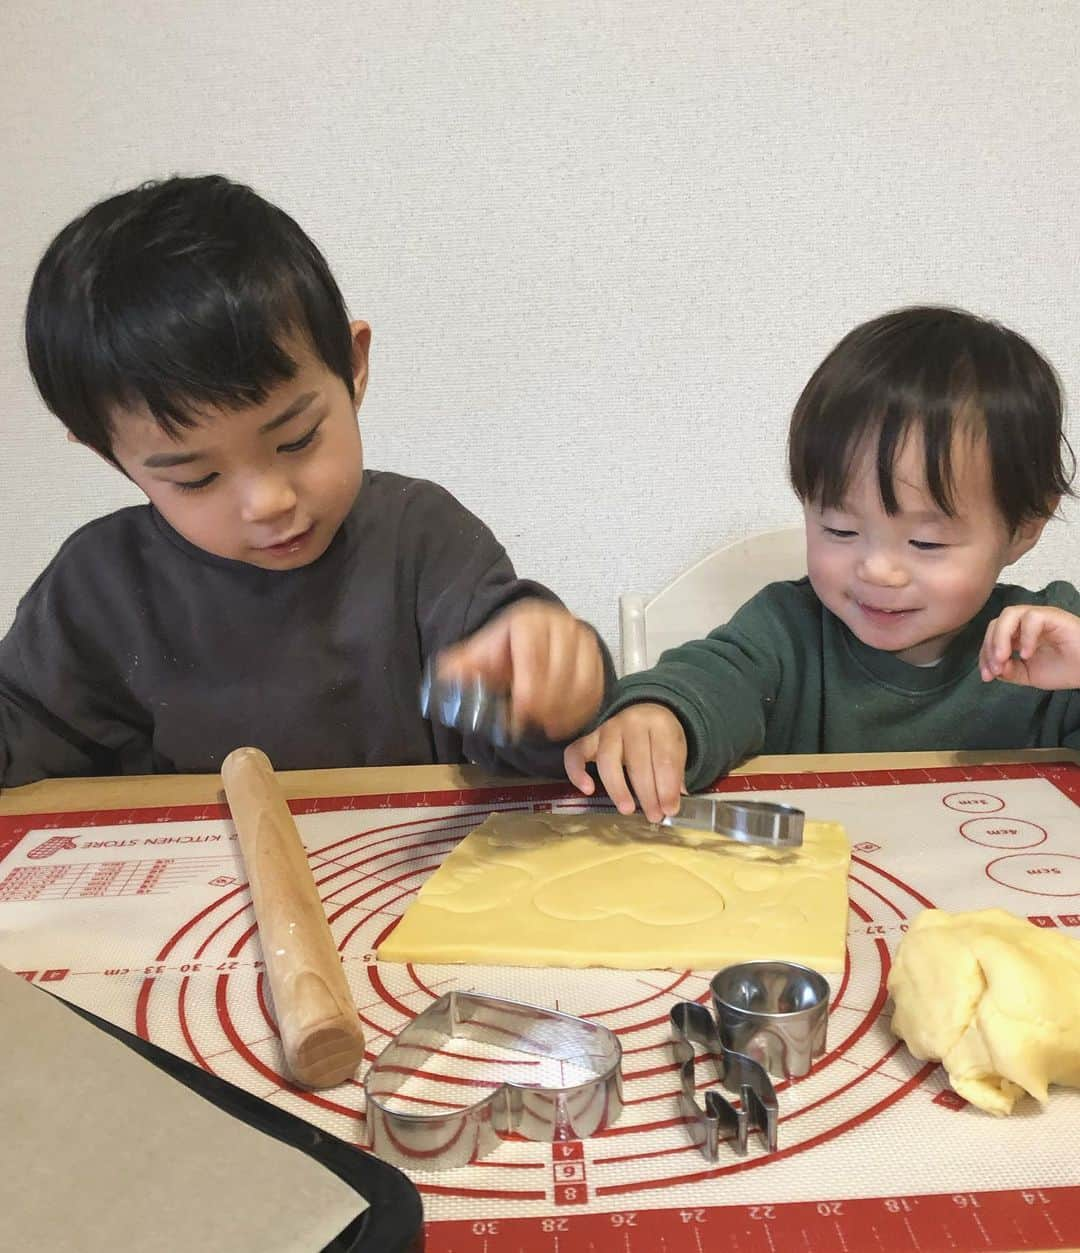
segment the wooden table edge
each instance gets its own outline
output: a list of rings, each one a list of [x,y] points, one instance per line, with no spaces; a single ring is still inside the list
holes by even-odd
[[[124,775],[101,778],[48,779],[0,793],[0,816],[163,805],[204,804],[225,801],[219,776],[215,774],[165,774],[145,776]],[[322,770],[284,771],[278,776],[287,796],[295,799],[421,791],[441,791],[483,786],[507,788],[534,785],[538,780],[514,776],[492,776],[473,767],[452,765],[368,767]],[[863,770],[909,770],[922,768],[1058,762],[1080,763],[1080,751],[1061,748],[983,752],[957,752],[859,753],[754,757],[732,771],[733,776],[790,773],[836,773]]]

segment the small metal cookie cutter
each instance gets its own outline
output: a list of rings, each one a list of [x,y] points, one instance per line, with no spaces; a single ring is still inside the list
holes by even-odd
[[[506,747],[511,741],[509,706],[505,695],[491,691],[479,678],[465,681],[438,675],[434,658],[428,658],[423,670],[419,698],[422,716],[458,730],[462,735],[473,734],[479,735],[497,748]]]
[[[802,846],[805,812],[786,804],[711,796],[684,796],[676,815],[662,819],[660,825],[668,827],[687,827],[716,833],[742,843],[767,846],[779,850],[793,849]]]
[[[530,1140],[547,1142],[586,1138],[614,1122],[622,1111],[621,1044],[611,1029],[571,1015],[485,995],[453,991],[437,999],[387,1045],[371,1065],[364,1080],[368,1142],[375,1155],[397,1165],[422,1170],[443,1170],[462,1166],[491,1152],[503,1138],[516,1134]],[[469,1106],[448,1112],[416,1113],[389,1107],[406,1080],[418,1071],[429,1069],[432,1059],[450,1040],[495,1045],[546,1060],[589,1078],[555,1084],[506,1080]]]
[[[830,990],[827,980],[811,968],[785,961],[751,961],[723,969],[712,980],[710,986],[720,1034],[724,1047],[746,1055],[763,1065],[772,1075],[796,1078],[808,1075],[815,1059],[825,1054]]]
[[[716,1024],[707,1007],[695,1002],[677,1002],[670,1010],[674,1052],[680,1075],[680,1104],[692,1140],[709,1162],[718,1160],[720,1140],[731,1138],[736,1152],[743,1156],[747,1151],[749,1131],[757,1130],[764,1136],[769,1153],[777,1149],[778,1106],[774,1087],[763,1067],[752,1059],[726,1048],[720,1038]],[[712,1055],[720,1082],[742,1100],[737,1109],[718,1090],[710,1089],[704,1092],[704,1110],[698,1102],[695,1080],[695,1044],[700,1045]]]

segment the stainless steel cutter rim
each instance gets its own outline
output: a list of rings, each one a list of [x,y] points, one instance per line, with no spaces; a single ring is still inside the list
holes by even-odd
[[[741,844],[767,848],[782,852],[792,852],[801,847],[804,841],[805,810],[785,803],[710,794],[699,794],[684,797],[678,813],[662,818],[659,825],[670,828],[704,829]],[[694,812],[695,806],[706,805],[712,821],[706,826]]]
[[[718,1026],[707,1006],[691,1001],[679,1001],[670,1008],[669,1019],[673,1033],[672,1043],[680,1078],[680,1103],[685,1117],[693,1122],[691,1138],[707,1160],[718,1161],[720,1143],[731,1141],[736,1154],[744,1155],[747,1150],[749,1132],[756,1129],[765,1139],[768,1153],[776,1152],[778,1139],[778,1105],[775,1088],[764,1067],[754,1059],[727,1048],[720,1038]],[[719,1081],[741,1099],[741,1108],[737,1109],[715,1088],[703,1090],[704,1109],[698,1101],[695,1071],[697,1056],[694,1044],[699,1045],[711,1056]],[[721,1137],[721,1128],[731,1133]]]
[[[367,1134],[372,1150],[385,1159],[413,1169],[439,1170],[456,1168],[490,1152],[507,1136],[514,1135],[541,1142],[584,1137],[612,1124],[622,1111],[621,1042],[610,1028],[573,1015],[507,999],[454,990],[436,999],[395,1035],[369,1067],[363,1083],[367,1105]],[[386,1093],[373,1093],[373,1084],[385,1067],[403,1070],[406,1076],[413,1067],[399,1065],[402,1053],[436,1053],[428,1037],[490,1042],[490,1032],[505,1033],[492,1023],[468,1017],[470,1009],[507,1015],[515,1027],[522,1022],[532,1023],[535,1031],[552,1026],[597,1043],[597,1048],[580,1047],[569,1053],[545,1050],[534,1034],[533,1047],[516,1047],[503,1039],[497,1042],[508,1050],[593,1067],[594,1077],[560,1085],[503,1081],[470,1105],[436,1113],[418,1113],[391,1108],[386,1098],[395,1095],[405,1081],[404,1077]],[[517,1040],[529,1043],[529,1037],[518,1035]],[[547,1101],[551,1110],[537,1109]]]
[[[734,964],[719,971],[710,982],[710,991],[715,1005],[754,1018],[773,1021],[782,1024],[811,1014],[830,999],[831,987],[824,975],[810,967],[781,959],[758,959]],[[754,973],[757,969],[766,967],[785,970],[806,978],[807,982],[812,985],[817,997],[814,1003],[791,1010],[760,1010],[727,998],[718,992],[718,986],[725,977],[733,977],[733,972],[744,971]]]
[[[505,747],[511,740],[508,703],[505,694],[491,691],[479,677],[469,680],[439,677],[436,659],[429,656],[423,667],[419,695],[419,707],[422,716],[457,730],[462,734],[477,734],[487,739],[497,747]]]
[[[709,799],[714,799],[726,806],[735,810],[761,814],[770,814],[780,817],[796,819],[805,816],[805,810],[787,803],[745,799],[734,799],[727,795],[718,795]]]

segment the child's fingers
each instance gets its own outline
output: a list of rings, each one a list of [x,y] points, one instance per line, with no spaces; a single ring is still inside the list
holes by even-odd
[[[567,613],[559,611],[521,625],[530,632],[527,640],[523,632],[520,648],[515,642],[513,662],[512,714],[518,725],[527,723],[539,726],[550,739],[557,740],[575,733],[597,713],[603,693],[603,663],[598,641],[590,629]]]
[[[635,810],[635,799],[628,786],[623,767],[624,759],[624,750],[623,737],[617,730],[613,731],[608,726],[606,735],[602,730],[595,758],[598,772],[606,791],[620,813],[629,814]]]
[[[667,728],[654,728],[651,734],[653,768],[658,800],[663,815],[673,816],[679,811],[684,780],[686,751],[684,746],[675,744]]]
[[[550,687],[550,702],[544,724],[544,729],[549,738],[556,740],[575,734],[599,712],[604,692],[604,667],[599,645],[592,630],[578,623],[578,628],[567,652],[567,668],[552,676]]]
[[[600,738],[599,731],[594,731],[570,744],[564,751],[564,767],[568,777],[575,787],[585,795],[592,795],[595,791],[595,783],[586,768],[588,762],[595,760]]]
[[[648,724],[643,721],[629,727],[624,739],[623,756],[631,785],[645,817],[651,822],[659,822],[664,815],[657,794],[652,754],[652,742]]]
[[[1012,655],[1014,648],[1014,640],[1025,606],[1014,606],[1007,609],[996,619],[991,622],[987,628],[980,654],[980,669],[981,677],[986,680],[1001,676],[1002,669]]]
[[[564,763],[569,779],[587,796],[594,793],[593,781],[586,768],[588,762],[595,761],[600,779],[617,810],[623,814],[632,814],[638,803],[649,821],[658,822],[668,813],[678,812],[683,784],[686,752],[684,735],[676,718],[663,708],[648,709],[635,707],[616,716],[596,730],[574,741],[564,752]]]
[[[991,639],[991,653],[995,667],[999,667],[1009,660],[1015,648],[1017,634],[1022,624],[1024,607],[1010,607],[1004,611],[994,624]]]
[[[550,622],[545,615],[523,613],[513,618],[509,637],[510,651],[510,705],[511,727],[514,734],[521,734],[528,725],[542,723],[545,711],[544,704],[549,650]]]
[[[1000,665],[996,658],[994,645],[997,619],[989,624],[982,643],[978,660],[981,678],[985,682],[991,681],[999,675]]]
[[[990,629],[989,626],[980,646],[980,650],[978,658],[978,664],[981,679],[985,682],[991,681],[995,677],[992,670],[991,666],[989,650],[989,633]]]
[[[500,688],[509,684],[511,675],[510,624],[502,619],[496,619],[466,639],[451,646],[440,653],[437,660],[437,671],[442,676],[464,680],[478,677],[493,687]]]
[[[985,680],[996,679],[1014,684],[1056,690],[1076,685],[1080,653],[1080,618],[1056,607],[1022,605],[1009,607],[988,626],[979,659],[981,677]]]
[[[1017,638],[1015,642],[1015,650],[1024,661],[1028,660],[1034,655],[1045,632],[1051,629],[1045,613],[1039,610],[1033,610],[1025,615],[1021,621]]]
[[[559,739],[579,729],[586,719],[577,717],[574,707],[576,698],[575,681],[577,658],[576,622],[568,614],[565,622],[553,621],[548,628],[546,657],[543,662],[543,673],[537,682],[537,702],[532,712],[532,718],[550,739]]]
[[[996,677],[1000,681],[1017,685],[1030,686],[1031,680],[1026,662],[1017,658],[1011,657],[1002,664]]]
[[[594,633],[565,610],[539,601],[527,601],[510,607],[470,637],[445,650],[438,658],[438,673],[463,680],[479,678],[495,689],[509,690],[511,732],[517,736],[530,727],[538,727],[551,739],[561,739],[576,732],[597,712],[603,692],[603,660]]]

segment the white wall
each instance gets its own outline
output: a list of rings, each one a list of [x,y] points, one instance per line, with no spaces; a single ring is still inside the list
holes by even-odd
[[[372,378],[362,415],[369,464],[441,480],[488,521],[522,570],[549,583],[614,641],[619,590],[649,591],[718,542],[799,517],[782,472],[787,415],[803,381],[829,346],[854,323],[906,302],[949,301],[1004,319],[1049,353],[1073,397],[1080,391],[1080,8],[1074,0],[783,0],[744,4],[683,0],[376,0],[299,5],[293,0],[6,0],[0,7],[0,221],[0,404],[4,549],[0,626],[61,539],[81,521],[136,498],[124,481],[67,442],[32,390],[21,345],[21,311],[34,263],[54,232],[92,201],[150,176],[216,170],[249,182],[297,216],[327,253],[353,311],[374,324]],[[1074,531],[1059,523],[1019,571],[1030,581],[1080,576]]]

